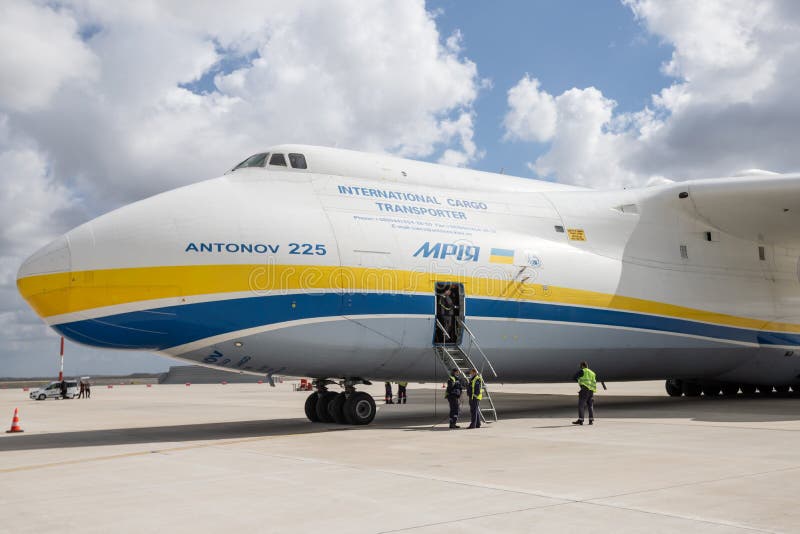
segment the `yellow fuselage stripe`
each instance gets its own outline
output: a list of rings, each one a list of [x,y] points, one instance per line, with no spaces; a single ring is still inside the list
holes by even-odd
[[[783,332],[800,332],[800,325],[734,316],[637,298],[608,294],[587,290],[527,283],[491,278],[448,275],[401,270],[368,268],[296,265],[203,265],[126,268],[57,273],[26,277],[16,281],[20,292],[41,318],[146,300],[251,291],[254,295],[268,291],[324,290],[406,292],[432,293],[436,281],[463,282],[466,296],[526,300],[554,304],[576,305],[652,314],[737,327]]]

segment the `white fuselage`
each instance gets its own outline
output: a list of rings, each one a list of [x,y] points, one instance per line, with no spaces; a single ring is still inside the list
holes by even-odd
[[[683,199],[663,201],[666,186],[626,191],[601,192],[389,158],[313,147],[283,146],[269,152],[304,152],[309,169],[261,167],[247,168],[137,202],[82,225],[33,255],[20,269],[18,284],[22,294],[49,325],[70,339],[97,347],[149,350],[196,363],[237,371],[319,377],[358,377],[368,379],[437,380],[444,375],[431,350],[435,324],[434,286],[438,282],[463,283],[465,321],[496,368],[499,381],[569,381],[578,361],[588,359],[604,380],[691,378],[775,384],[799,383],[800,301],[796,256],[791,251],[728,235],[690,215]]]

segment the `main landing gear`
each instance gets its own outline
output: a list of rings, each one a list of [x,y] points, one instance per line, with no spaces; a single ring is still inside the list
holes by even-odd
[[[312,382],[315,389],[308,397],[305,402],[305,413],[310,422],[320,422],[359,425],[366,425],[372,422],[376,414],[376,405],[372,396],[364,392],[355,391],[355,384],[361,384],[370,385],[370,382],[362,379],[345,379],[339,385],[345,390],[339,393],[329,391],[326,386],[338,383],[327,379],[316,379]]]
[[[668,395],[674,397],[698,397],[702,396],[706,398],[739,396],[740,391],[743,396],[751,396],[757,393],[762,396],[770,396],[775,392],[779,396],[786,396],[790,390],[789,386],[784,385],[778,386],[731,383],[709,382],[690,380],[670,379],[665,382],[665,388]],[[792,386],[792,391],[796,394],[800,394],[800,386]]]

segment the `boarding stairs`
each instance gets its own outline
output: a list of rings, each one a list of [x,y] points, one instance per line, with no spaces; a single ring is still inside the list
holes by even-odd
[[[471,368],[477,369],[483,379],[483,398],[480,404],[480,414],[483,422],[496,422],[498,418],[497,412],[486,383],[486,374],[491,373],[492,377],[497,378],[497,373],[486,355],[480,347],[475,336],[466,324],[461,318],[456,318],[464,333],[461,343],[449,343],[451,337],[437,317],[436,324],[446,342],[434,344],[434,350],[437,357],[444,366],[448,375],[452,369],[458,368],[463,378],[468,381],[469,372]],[[481,366],[476,365],[474,361],[479,355]]]

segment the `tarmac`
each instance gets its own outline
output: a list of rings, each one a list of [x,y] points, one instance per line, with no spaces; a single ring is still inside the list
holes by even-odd
[[[438,385],[409,385],[409,405],[382,405],[383,384],[362,388],[381,400],[376,420],[366,428],[309,423],[303,415],[304,392],[294,392],[289,382],[270,388],[267,384],[133,385],[93,388],[91,399],[32,401],[22,389],[0,390],[0,416],[9,427],[14,408],[18,406],[24,434],[0,434],[0,530],[7,532],[220,532],[348,532],[352,533],[533,532],[800,532],[800,397],[711,399],[666,397],[661,381],[609,385],[609,392],[598,392],[596,425],[575,427],[576,385],[493,386],[500,421],[477,430],[447,430],[447,408]]]

